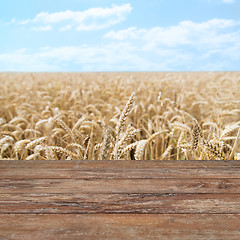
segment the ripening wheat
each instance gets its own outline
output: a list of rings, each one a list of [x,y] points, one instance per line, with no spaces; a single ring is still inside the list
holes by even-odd
[[[109,159],[114,160],[128,159],[135,160],[227,160],[231,159],[240,160],[240,97],[239,93],[240,85],[240,73],[235,72],[219,73],[203,73],[57,73],[36,73],[32,74],[16,73],[0,73],[1,84],[0,91],[0,159],[37,160],[71,160],[78,159],[105,160]]]

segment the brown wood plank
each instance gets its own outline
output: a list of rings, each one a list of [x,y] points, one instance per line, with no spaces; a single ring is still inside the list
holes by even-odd
[[[24,178],[26,179],[30,178],[41,179],[53,179],[57,178],[74,179],[93,179],[97,178],[114,179],[125,178],[129,179],[148,178],[164,178],[162,179],[171,178],[230,178],[240,178],[240,168],[226,168],[228,169],[220,168],[201,169],[177,168],[179,169],[174,168],[144,169],[87,169],[79,169],[79,170],[68,168],[70,169],[57,169],[51,168],[47,169],[37,168],[26,169],[18,168],[20,169],[14,168],[0,169],[0,179],[20,179]]]
[[[140,215],[136,214],[115,214],[87,215],[67,214],[63,215],[59,214],[27,215],[0,215],[0,240],[30,240],[34,239],[43,240],[61,240],[70,239],[105,240],[126,239],[147,240],[145,239],[177,240],[181,239],[188,240],[204,240],[208,239],[215,240],[239,240],[240,234],[240,215],[228,214],[180,214],[182,215],[174,214],[170,215],[164,214],[144,214]]]
[[[184,161],[186,165],[185,167],[182,161],[175,161],[176,167],[172,161],[107,161],[107,163],[104,161],[81,161],[72,163],[64,161],[0,161],[0,179],[8,179],[35,178],[44,179],[48,178],[87,179],[91,179],[100,178],[111,179],[125,178],[129,179],[144,178],[200,178],[240,178],[240,161],[212,161],[216,164],[210,164],[210,161],[192,161],[193,163],[189,164],[189,161]],[[172,163],[167,166],[165,162]],[[217,163],[220,163],[218,167]],[[196,163],[197,166],[193,165]]]
[[[223,178],[219,179],[203,178],[199,179],[181,178],[157,179],[91,179],[36,179],[33,178],[29,179],[2,179],[0,182],[0,194],[7,193],[11,194],[26,193],[95,193],[166,193],[240,193],[240,178],[232,179]]]
[[[132,168],[136,169],[163,168],[182,168],[180,167],[188,168],[227,168],[229,167],[240,168],[240,161],[233,160],[229,161],[196,161],[198,160],[190,161],[181,161],[183,160],[175,161],[174,160],[168,161],[167,160],[161,161],[152,160],[146,161],[131,161],[115,160],[105,161],[95,160],[91,161],[87,160],[75,161],[77,160],[65,161],[38,161],[40,160],[34,161],[28,161],[8,160],[0,161],[0,169],[5,167],[18,168],[36,168],[37,165],[39,169],[40,168],[55,168],[59,169],[64,168],[78,169],[91,168],[101,168],[120,169],[118,168],[127,169]]]
[[[119,194],[33,194],[5,195],[1,194],[0,199],[0,213],[4,213],[8,214],[15,213],[27,214],[36,213],[56,213],[67,214],[71,213],[76,214],[99,213],[126,213],[159,214],[166,213],[170,214],[175,213],[217,213],[221,214],[225,213],[240,214],[240,194],[142,194],[126,194],[123,193]]]
[[[240,239],[240,161],[235,161],[0,161],[0,240],[9,239],[131,239]]]

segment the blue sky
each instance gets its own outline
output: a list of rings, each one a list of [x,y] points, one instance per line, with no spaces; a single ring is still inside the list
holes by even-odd
[[[1,2],[0,15],[0,71],[143,71],[240,71],[240,0],[123,0],[40,0],[8,0]]]

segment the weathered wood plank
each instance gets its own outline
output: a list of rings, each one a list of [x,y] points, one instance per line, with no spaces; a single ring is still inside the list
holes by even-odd
[[[182,215],[174,214],[170,215],[164,214],[145,214],[141,215],[137,214],[108,214],[94,215],[96,214],[87,215],[67,214],[63,215],[59,214],[27,215],[0,215],[0,240],[30,240],[34,239],[43,240],[47,239],[49,240],[82,239],[95,240],[130,239],[143,240],[147,239],[176,240],[182,239],[187,240],[207,240],[205,239],[218,240],[226,239],[229,240],[239,240],[240,232],[240,215],[228,214],[180,214]]]
[[[5,161],[0,161],[0,179],[8,179],[35,178],[44,179],[48,178],[87,179],[92,179],[96,178],[113,179],[125,178],[129,179],[144,178],[202,178],[240,178],[240,161],[228,161],[224,162],[220,161],[212,161],[216,164],[210,164],[210,161],[201,161],[190,163],[185,161],[186,165],[185,167],[182,161],[175,161],[176,167],[172,161],[107,161],[107,163],[104,161],[82,161],[71,163],[72,162],[54,161]],[[169,162],[168,166],[165,162]],[[218,167],[217,163],[220,163]],[[195,165],[196,162],[197,168]]]
[[[162,239],[240,239],[240,162],[236,161],[0,161],[0,240],[29,239]]]
[[[26,193],[95,193],[93,194],[100,193],[240,193],[240,178],[232,179],[222,178],[218,179],[204,178],[197,179],[185,178],[147,179],[98,179],[36,179],[32,178],[30,179],[2,179],[0,182],[0,194],[7,193],[11,194]]]
[[[80,169],[88,168],[86,169],[92,168],[96,169],[97,168],[101,168],[120,169],[118,168],[127,169],[131,168],[138,169],[142,169],[157,168],[161,167],[166,168],[182,168],[180,167],[187,168],[230,168],[228,167],[240,168],[240,161],[233,160],[229,161],[195,161],[197,160],[191,161],[180,161],[182,160],[176,161],[173,160],[169,161],[158,161],[154,160],[144,161],[131,161],[115,160],[105,161],[95,160],[91,161],[87,160],[75,161],[76,160],[68,161],[38,161],[40,160],[34,161],[27,161],[9,160],[0,161],[0,169],[6,167],[10,166],[12,168],[36,168],[37,165],[39,169],[40,168],[59,168],[57,169],[66,168],[77,169],[82,168]]]
[[[240,168],[230,168],[226,169],[220,168],[221,169],[216,168],[204,169],[174,168],[166,169],[168,168],[150,169],[91,169],[82,169],[76,170],[70,169],[56,169],[52,168],[46,169],[40,169],[36,168],[28,169],[4,168],[6,169],[0,169],[0,179],[26,179],[30,178],[41,179],[53,179],[57,178],[58,179],[62,178],[69,179],[93,179],[97,178],[112,179],[117,179],[124,178],[128,179],[149,178],[164,178],[162,179],[171,178],[230,178],[240,178]]]
[[[133,193],[125,194],[124,193],[118,194],[53,194],[18,194],[14,195],[8,194],[0,194],[0,213],[4,213],[9,214],[14,213],[29,214],[36,213],[40,214],[45,213],[71,214],[104,213],[126,213],[159,214],[166,213],[170,214],[175,213],[181,214],[186,213],[217,213],[222,214],[227,213],[236,214],[240,214],[240,194],[143,194],[137,194]]]

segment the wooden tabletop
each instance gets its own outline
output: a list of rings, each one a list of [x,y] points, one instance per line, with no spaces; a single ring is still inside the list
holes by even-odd
[[[235,161],[0,161],[0,240],[24,239],[105,239],[200,239],[207,239],[212,240],[219,239],[240,239],[240,161]]]

